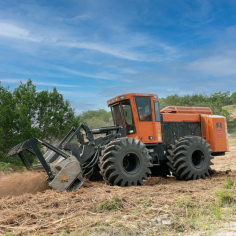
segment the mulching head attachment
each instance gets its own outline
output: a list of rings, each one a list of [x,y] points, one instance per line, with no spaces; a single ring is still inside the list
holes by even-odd
[[[81,187],[83,183],[82,171],[79,162],[76,157],[69,153],[65,152],[58,148],[46,142],[41,141],[35,138],[33,138],[21,143],[14,147],[7,153],[6,157],[12,156],[16,154],[20,157],[27,169],[31,169],[30,165],[27,159],[24,154],[24,150],[36,156],[49,177],[47,180],[50,187],[57,190],[64,191],[69,191],[67,192],[75,191]],[[47,162],[45,159],[38,146],[38,142],[49,149],[47,156]],[[50,160],[53,159],[53,162]]]
[[[81,124],[78,128],[73,127],[63,139],[56,147],[48,143],[35,138],[30,139],[12,148],[6,156],[10,156],[18,154],[27,169],[32,169],[24,154],[24,150],[38,157],[39,163],[35,169],[44,169],[48,176],[48,183],[53,189],[71,191],[75,191],[81,187],[83,183],[83,177],[93,180],[100,180],[102,176],[99,173],[98,163],[101,152],[109,142],[117,138],[125,136],[125,129],[121,126],[102,127],[98,129],[90,130],[85,124]],[[48,148],[48,150],[43,156],[37,144],[39,143]],[[93,137],[98,134],[98,138]],[[101,134],[105,134],[106,135],[101,137]]]

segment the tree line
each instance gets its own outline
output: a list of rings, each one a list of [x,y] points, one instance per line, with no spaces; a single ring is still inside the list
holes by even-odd
[[[1,168],[1,163],[11,163],[14,165],[20,165],[21,163],[20,159],[7,158],[3,156],[10,148],[28,139],[35,137],[50,142],[54,139],[60,139],[69,131],[72,126],[78,126],[82,122],[88,125],[91,129],[114,124],[113,123],[111,112],[103,109],[83,111],[81,115],[76,115],[74,110],[71,106],[69,101],[64,99],[62,94],[59,93],[55,87],[52,91],[44,90],[38,92],[30,79],[26,83],[22,83],[12,91],[7,87],[0,86],[0,166]],[[222,115],[227,117],[229,131],[235,131],[236,127],[236,119],[232,119],[230,116],[230,111],[223,108],[226,106],[236,104],[236,92],[232,93],[228,92],[223,93],[219,92],[211,95],[200,94],[180,96],[175,94],[159,100],[161,108],[172,105],[177,106],[203,106],[210,107],[214,114]]]
[[[209,95],[203,94],[199,94],[180,96],[176,94],[175,95],[167,96],[166,98],[162,98],[159,100],[161,109],[167,106],[189,106],[206,107],[210,107],[213,112],[214,113],[212,114],[225,116],[227,119],[227,123],[229,131],[230,132],[235,132],[236,130],[236,119],[231,118],[230,115],[231,110],[227,108],[227,106],[232,105],[236,105],[236,92],[232,93],[232,95],[229,91],[222,93],[220,92]]]

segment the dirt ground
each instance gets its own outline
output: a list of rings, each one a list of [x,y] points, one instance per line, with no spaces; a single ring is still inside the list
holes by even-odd
[[[173,176],[166,179],[152,177],[144,182],[144,186],[122,188],[115,186],[106,186],[104,182],[86,182],[81,189],[73,193],[60,192],[47,189],[47,185],[44,182],[45,174],[28,172],[20,173],[16,173],[0,176],[0,235],[10,234],[15,235],[46,235],[50,234],[61,235],[179,235],[236,235],[235,226],[229,225],[229,230],[224,224],[219,232],[219,224],[227,223],[228,221],[211,220],[211,224],[203,227],[196,222],[194,226],[185,222],[185,218],[189,218],[189,214],[193,214],[188,210],[190,202],[194,202],[194,207],[202,205],[207,210],[208,205],[216,201],[216,193],[226,182],[225,178],[229,177],[236,180],[236,138],[230,137],[230,151],[224,156],[215,157],[214,161],[214,167],[215,173],[205,180],[187,181],[177,181]],[[199,224],[204,224],[205,218],[210,219],[204,210],[203,219],[199,220]]]
[[[230,151],[225,153],[227,154],[224,156],[219,156],[214,158],[213,162],[214,164],[213,169],[217,170],[218,171],[230,169],[232,170],[236,170],[236,137],[229,137],[229,145]]]

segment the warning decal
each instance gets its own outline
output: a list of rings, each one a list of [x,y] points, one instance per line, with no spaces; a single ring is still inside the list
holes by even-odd
[[[216,124],[217,134],[217,138],[222,138],[223,137],[222,124],[221,122],[217,122]]]
[[[159,129],[158,132],[158,141],[161,141],[161,133]]]
[[[222,123],[221,122],[217,122],[216,125],[217,130],[218,129],[222,129]]]
[[[65,174],[63,174],[61,180],[61,182],[68,182],[68,179]]]
[[[223,133],[222,130],[217,130],[217,138],[222,138],[223,137]]]

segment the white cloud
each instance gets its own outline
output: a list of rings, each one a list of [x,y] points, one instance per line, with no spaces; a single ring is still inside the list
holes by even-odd
[[[40,85],[50,86],[57,87],[82,87],[78,85],[65,84],[55,83],[38,82],[36,81],[37,82],[33,82],[33,84]]]
[[[114,75],[112,75],[105,73],[100,73],[92,74],[86,73],[71,69],[60,66],[54,66],[54,68],[67,73],[76,75],[85,77],[92,78],[108,80],[114,80],[119,77],[114,78]]]
[[[24,38],[24,39],[28,37],[29,35],[29,31],[25,29],[19,27],[8,23],[0,23],[0,34],[1,36],[17,38]]]
[[[236,75],[236,56],[235,58],[227,56],[228,55],[221,55],[217,56],[213,56],[200,59],[193,62],[188,65],[189,70],[193,70],[206,75],[215,76],[223,76]]]
[[[74,48],[85,49],[97,51],[102,53],[107,54],[120,58],[137,61],[151,61],[154,59],[149,59],[148,57],[141,54],[138,54],[134,52],[132,52],[127,49],[123,49],[121,46],[115,45],[108,46],[108,45],[94,43],[84,42],[71,42],[68,41],[64,42],[58,43],[58,45]]]
[[[131,33],[121,32],[115,32],[116,34],[120,34],[121,39],[124,38],[124,42],[113,42],[109,41],[98,42],[94,43],[91,38],[91,41],[84,39],[84,37],[79,37],[75,39],[75,35],[70,37],[64,35],[68,35],[68,32],[61,30],[60,32],[56,32],[51,29],[47,28],[43,29],[40,27],[38,27],[36,32],[35,29],[29,29],[23,28],[15,24],[2,22],[0,25],[0,37],[8,37],[8,38],[24,40],[39,43],[45,46],[62,47],[82,49],[89,50],[113,56],[118,58],[125,59],[133,61],[152,61],[159,62],[167,60],[174,57],[175,53],[177,56],[177,51],[175,48],[168,45],[164,43],[153,40],[142,35],[132,35]],[[138,47],[143,47],[142,52],[138,52]],[[52,30],[54,33],[52,36]],[[166,53],[169,56],[165,56]]]
[[[30,31],[24,28],[22,28],[13,24],[7,23],[1,23],[0,21],[0,36],[11,38],[26,40],[35,42],[39,42],[43,39],[39,37],[34,37],[30,36]]]
[[[80,87],[82,86],[76,85],[66,84],[56,83],[40,82],[34,80],[33,83],[35,85],[51,86],[54,87]],[[28,80],[16,79],[0,79],[1,82],[13,83],[17,83],[21,82],[26,83],[27,81]]]
[[[97,94],[93,92],[78,91],[74,91],[60,90],[59,88],[58,92],[64,95],[68,95],[70,97],[83,97],[87,98],[90,97],[88,98],[93,97],[97,97]]]
[[[24,79],[0,79],[1,82],[13,83],[17,83],[21,82],[25,83],[28,81]]]
[[[65,18],[59,17],[56,19],[62,22],[78,22],[90,19],[92,17],[88,14],[79,14],[73,17],[71,17]]]

